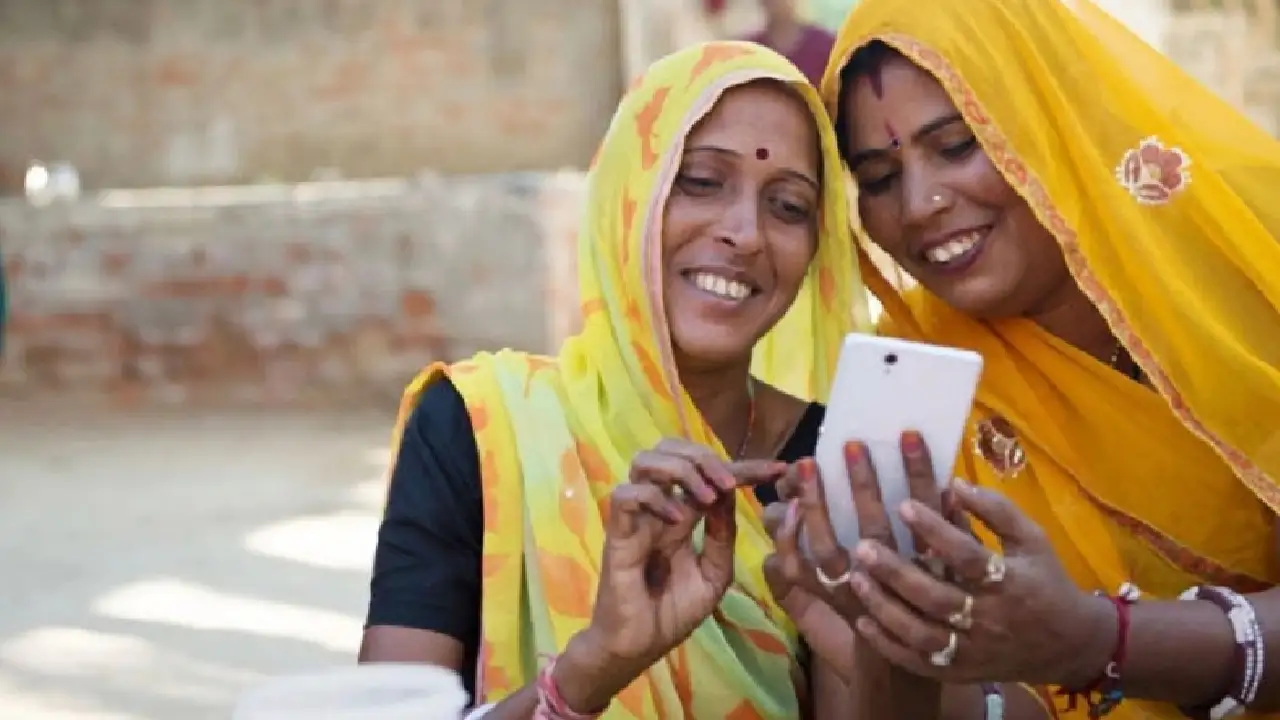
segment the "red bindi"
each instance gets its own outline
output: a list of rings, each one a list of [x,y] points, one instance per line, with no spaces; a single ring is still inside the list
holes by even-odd
[[[755,154],[756,158],[761,161],[769,159],[769,151],[765,148],[758,148]]]

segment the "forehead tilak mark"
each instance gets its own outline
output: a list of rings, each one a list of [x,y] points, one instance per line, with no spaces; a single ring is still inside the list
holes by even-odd
[[[755,153],[755,157],[759,160],[763,161],[768,159],[770,154],[768,149],[762,147],[757,149]]]
[[[871,69],[868,75],[868,80],[872,91],[875,97],[880,100],[884,100],[884,93],[883,70],[882,66],[877,65]],[[901,146],[900,136],[887,120],[885,123],[885,129],[890,139],[890,147],[898,150]]]
[[[868,76],[869,83],[873,93],[879,100],[884,98],[883,68],[878,65],[870,69]]]

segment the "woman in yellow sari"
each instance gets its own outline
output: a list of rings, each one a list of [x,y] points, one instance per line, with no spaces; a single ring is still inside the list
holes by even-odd
[[[837,143],[817,92],[781,55],[748,43],[709,43],[681,51],[655,64],[624,97],[592,167],[577,256],[584,328],[552,358],[505,351],[426,369],[407,390],[396,435],[398,450],[377,551],[362,662],[425,662],[458,669],[486,717],[723,718],[798,718],[805,689],[796,632],[770,597],[760,567],[771,544],[760,514],[786,461],[812,453],[824,395],[842,336],[850,330],[857,276]],[[799,348],[773,347],[767,334],[778,326],[812,341]]]
[[[870,239],[920,284],[900,293],[863,257],[864,277],[884,305],[886,334],[977,350],[986,364],[953,498],[978,521],[985,548],[919,504],[895,508],[956,575],[947,583],[871,541],[855,549],[857,603],[840,608],[867,645],[905,674],[953,683],[1002,680],[1055,689],[1038,716],[1133,718],[1223,717],[1280,710],[1280,567],[1274,530],[1280,505],[1280,237],[1280,145],[1087,0],[862,0],[843,27],[822,89],[857,186],[861,224]],[[982,704],[972,696],[947,716],[983,718]]]

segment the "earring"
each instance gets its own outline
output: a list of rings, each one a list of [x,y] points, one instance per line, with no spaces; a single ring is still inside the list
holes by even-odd
[[[934,194],[931,199],[934,205],[942,205],[944,201],[943,195],[939,194]]]

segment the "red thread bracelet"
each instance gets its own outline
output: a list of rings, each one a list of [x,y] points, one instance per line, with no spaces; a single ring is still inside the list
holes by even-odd
[[[1130,626],[1130,609],[1141,594],[1134,585],[1126,583],[1117,595],[1106,597],[1114,605],[1117,615],[1117,626],[1116,643],[1110,659],[1099,676],[1082,688],[1074,690],[1063,688],[1056,694],[1067,699],[1066,712],[1074,711],[1078,706],[1080,699],[1084,700],[1090,718],[1102,718],[1111,713],[1124,699],[1121,683],[1122,672],[1125,664]]]
[[[579,713],[568,706],[561,694],[553,676],[554,669],[559,656],[552,656],[538,675],[535,685],[538,697],[538,703],[533,716],[534,720],[595,720],[603,715],[604,710],[591,714]]]

